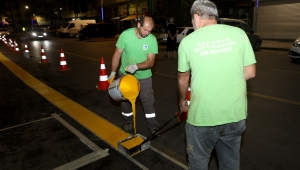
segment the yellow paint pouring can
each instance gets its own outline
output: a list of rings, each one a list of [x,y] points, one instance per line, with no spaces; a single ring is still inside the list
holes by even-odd
[[[134,127],[134,135],[127,138],[118,142],[118,148],[123,152],[126,154],[131,156],[136,154],[141,151],[150,147],[150,141],[145,142],[145,144],[142,142],[144,142],[146,138],[142,135],[136,134],[136,108],[135,104],[137,96],[139,95],[140,87],[140,86],[139,82],[133,75],[127,74],[116,80],[109,86],[109,92],[112,98],[116,100],[129,100],[132,106],[133,117]]]

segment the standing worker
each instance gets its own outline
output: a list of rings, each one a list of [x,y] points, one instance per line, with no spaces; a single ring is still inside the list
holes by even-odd
[[[119,66],[120,59],[121,61],[121,65],[119,71],[119,75],[120,77],[128,73],[132,74],[139,80],[140,86],[140,92],[139,97],[142,103],[142,104],[150,133],[152,134],[160,127],[155,118],[156,116],[154,105],[154,93],[152,87],[152,75],[151,68],[154,64],[155,60],[155,56],[158,52],[158,46],[156,38],[150,33],[154,26],[154,22],[152,18],[145,16],[140,19],[137,24],[137,28],[130,28],[122,32],[116,44],[116,48],[114,53],[112,57],[112,70],[107,82],[111,83],[114,79],[116,74],[117,67]],[[133,114],[132,107],[129,101],[122,101],[121,103],[122,115],[126,123],[124,127],[127,132],[134,132],[133,121]]]
[[[169,20],[170,23],[168,24],[167,29],[168,36],[167,39],[167,55],[164,56],[167,58],[169,58],[169,52],[172,52],[173,54],[172,59],[175,59],[176,53],[176,46],[178,30],[176,25],[174,23],[174,18],[172,17],[170,17]]]
[[[256,69],[255,65],[256,61],[254,53],[248,38],[244,31],[236,27],[221,24],[217,24],[218,13],[216,5],[212,2],[208,0],[195,0],[191,8],[192,23],[195,31],[181,41],[178,52],[179,56],[178,61],[178,87],[180,100],[179,105],[182,111],[188,111],[188,116],[186,126],[187,144],[186,148],[188,156],[190,170],[207,170],[212,150],[215,148],[218,158],[219,169],[230,170],[239,170],[240,162],[240,154],[241,138],[242,134],[246,128],[245,120],[247,116],[247,100],[246,81],[254,77],[256,73]],[[189,108],[186,100],[190,77],[191,79],[191,96]]]

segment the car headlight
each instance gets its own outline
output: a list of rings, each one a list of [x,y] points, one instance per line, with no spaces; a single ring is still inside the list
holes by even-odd
[[[47,36],[47,34],[45,33],[42,34],[45,36]]]
[[[34,36],[38,35],[36,33],[32,33],[33,37]]]
[[[300,42],[296,43],[293,43],[292,46],[297,47],[299,47],[300,46]]]

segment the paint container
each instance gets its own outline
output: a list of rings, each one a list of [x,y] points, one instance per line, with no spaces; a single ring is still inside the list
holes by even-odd
[[[144,142],[147,138],[139,134],[136,134],[118,142],[118,149],[122,151],[124,153],[129,156],[132,156],[140,152],[149,148],[150,146],[150,140]]]

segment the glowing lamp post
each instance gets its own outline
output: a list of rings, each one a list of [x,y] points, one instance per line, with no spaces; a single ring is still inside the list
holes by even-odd
[[[31,10],[30,13],[31,25],[34,25],[34,21],[32,16],[34,16],[34,14],[31,14]],[[25,9],[26,9],[30,10],[28,6],[26,4]]]

